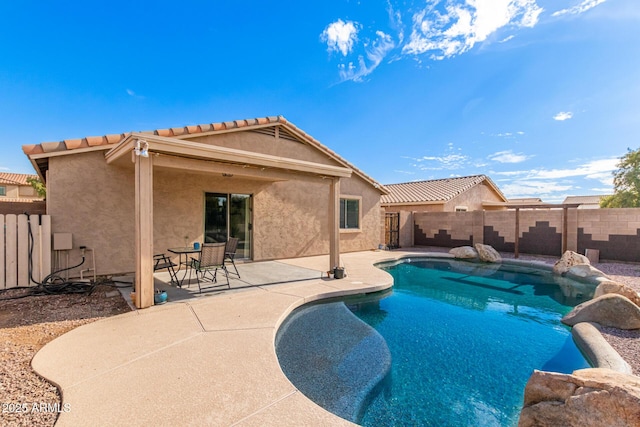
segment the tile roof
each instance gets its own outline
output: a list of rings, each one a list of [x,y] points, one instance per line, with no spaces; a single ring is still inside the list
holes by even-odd
[[[176,137],[185,138],[205,133],[211,133],[255,128],[259,129],[271,125],[281,125],[290,132],[284,138],[296,138],[297,135],[308,142],[313,146],[352,170],[358,175],[371,184],[383,194],[387,193],[385,187],[378,183],[362,171],[330,149],[288,121],[282,116],[271,116],[267,117],[230,121],[162,129],[138,132],[144,134],[156,135],[166,137]],[[104,146],[105,149],[113,147],[133,132],[89,137],[77,139],[70,139],[54,142],[45,142],[38,144],[22,145],[23,151],[27,156],[68,151],[78,149]],[[34,166],[44,178],[43,170],[48,168],[45,160],[36,160]]]
[[[202,133],[238,129],[246,127],[279,123],[283,124],[288,122],[283,116],[272,116],[270,117],[232,121],[220,123],[213,123],[163,129],[158,129],[150,131],[143,131],[138,133],[157,135],[167,137],[174,137],[190,135],[196,135]],[[22,146],[23,151],[26,155],[30,155],[63,151],[101,146],[114,146],[132,132],[117,134],[111,134],[100,136],[93,136],[76,139],[69,139],[53,142],[45,142],[38,144],[30,144]]]
[[[561,204],[577,204],[575,203],[584,204],[599,204],[604,195],[593,195],[589,196],[567,196]]]
[[[23,185],[31,185],[27,181],[28,178],[37,178],[37,175],[1,172],[0,173],[0,184]]]
[[[477,185],[486,181],[506,202],[506,198],[487,176],[483,175],[474,175],[476,176],[459,177],[431,180],[385,185],[385,188],[389,191],[389,195],[383,195],[381,199],[381,204],[405,204],[427,202],[446,202]]]
[[[40,198],[14,198],[0,197],[0,203],[29,203],[44,202],[44,200]]]
[[[513,198],[508,200],[509,203],[519,203],[523,204],[530,203],[542,203],[542,199],[540,198],[533,197],[529,198]]]

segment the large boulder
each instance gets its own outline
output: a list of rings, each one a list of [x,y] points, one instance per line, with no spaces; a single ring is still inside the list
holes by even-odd
[[[534,371],[525,388],[524,404],[520,416],[518,427],[554,427],[558,426],[571,427],[587,427],[596,426],[621,427],[638,426],[640,418],[640,378],[632,375],[628,375],[605,369],[595,369],[576,370],[572,375],[538,371]]]
[[[569,313],[562,318],[562,322],[569,326],[573,326],[581,322],[595,322],[605,326],[628,330],[640,328],[640,308],[627,298],[621,295],[615,294],[606,294],[578,305]]]
[[[623,284],[610,280],[601,280],[594,293],[594,298],[607,294],[618,294],[624,296],[638,306],[640,306],[640,296],[637,291]]]
[[[492,247],[488,245],[478,243],[474,245],[476,250],[481,261],[497,263],[502,262],[502,259],[498,252]]]
[[[459,247],[453,248],[448,252],[456,258],[461,259],[474,259],[478,258],[478,253],[473,247],[469,246],[463,246]]]
[[[561,258],[561,259],[556,262],[553,268],[553,272],[557,274],[563,274],[567,272],[570,268],[576,265],[586,264],[590,266],[590,262],[587,257],[572,251],[566,251]]]

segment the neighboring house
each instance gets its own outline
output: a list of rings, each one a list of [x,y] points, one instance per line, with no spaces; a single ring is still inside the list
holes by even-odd
[[[385,244],[390,247],[402,247],[413,246],[413,212],[444,212],[494,210],[506,209],[508,200],[490,178],[484,175],[474,175],[476,176],[459,177],[394,184],[384,185],[390,193],[381,197],[381,204],[386,213],[385,228]]]
[[[237,258],[260,260],[330,254],[328,269],[340,265],[339,252],[375,249],[382,242],[380,196],[386,194],[384,187],[282,117],[264,118],[76,139],[22,146],[48,188],[48,213],[52,216],[52,232],[72,232],[74,249],[83,246],[94,249],[97,275],[136,271],[136,305],[144,307],[153,303],[151,255],[198,242],[224,241],[229,236],[240,238]]]
[[[513,198],[508,200],[510,206],[515,206],[524,205],[531,206],[540,205],[544,204],[544,203],[541,198],[536,198],[530,197],[532,198]]]
[[[431,180],[384,185],[390,194],[381,197],[381,203],[386,212],[410,211],[431,212],[442,212],[471,211],[487,209],[498,209],[503,208],[501,204],[509,202],[496,185],[486,175],[477,175],[475,176],[459,177]]]
[[[601,199],[607,196],[603,195],[595,195],[593,196],[570,196],[566,197],[562,204],[565,205],[569,204],[574,205],[579,204],[578,209],[599,209]]]
[[[36,214],[45,214],[45,202],[38,195],[36,191],[27,181],[28,178],[37,178],[36,175],[23,174],[0,172],[0,214],[19,214],[23,213]]]

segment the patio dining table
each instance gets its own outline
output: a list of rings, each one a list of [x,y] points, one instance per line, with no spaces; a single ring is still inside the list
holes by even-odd
[[[176,278],[181,269],[183,265],[185,266],[184,271],[182,278],[177,282],[181,288],[187,274],[187,270],[190,266],[189,257],[192,254],[200,253],[201,249],[192,247],[183,247],[169,248],[168,251],[179,256],[178,268],[176,272]]]

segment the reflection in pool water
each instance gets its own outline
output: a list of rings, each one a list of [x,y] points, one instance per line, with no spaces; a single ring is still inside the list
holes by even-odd
[[[491,426],[516,425],[522,402],[524,387],[533,369],[568,372],[589,366],[573,343],[569,329],[560,324],[560,319],[574,305],[590,298],[595,287],[553,276],[547,271],[511,265],[483,264],[441,259],[421,259],[382,267],[395,277],[393,292],[363,299],[346,299],[347,307],[382,336],[390,354],[392,363],[389,370],[378,372],[367,380],[367,392],[347,394],[343,399],[352,399],[352,410],[348,416],[340,415],[360,424],[374,426],[410,425]],[[331,342],[332,327],[328,311],[325,317],[323,343]],[[278,349],[283,369],[295,385],[308,395],[288,370]],[[310,333],[300,347],[307,347],[315,339]],[[351,382],[347,372],[343,380],[339,375],[333,380]],[[306,380],[305,389],[314,389],[313,383]],[[322,304],[313,309],[319,317]],[[304,319],[304,307],[296,316]],[[314,364],[310,362],[304,369],[313,370]],[[373,380],[378,381],[378,388],[371,385]]]

